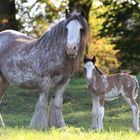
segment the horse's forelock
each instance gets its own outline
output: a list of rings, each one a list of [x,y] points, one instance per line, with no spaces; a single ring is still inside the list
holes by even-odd
[[[70,21],[74,20],[78,20],[79,22],[82,26],[83,28],[83,32],[85,36],[87,34],[89,30],[88,25],[85,19],[79,14],[75,14],[73,15],[68,19],[67,19],[65,27]]]

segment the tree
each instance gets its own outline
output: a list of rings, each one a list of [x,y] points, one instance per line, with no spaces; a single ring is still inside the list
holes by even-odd
[[[17,17],[20,22],[21,26],[21,31],[26,33],[27,34],[39,37],[43,32],[45,32],[50,25],[51,24],[57,19],[61,17],[62,13],[64,10],[67,4],[67,0],[60,0],[62,1],[57,3],[59,4],[58,5],[54,5],[58,2],[55,3],[53,1],[43,0],[37,0],[33,1],[25,0],[16,0],[16,5],[18,12]]]
[[[16,11],[17,13],[15,6],[15,0],[1,0],[0,5],[0,31],[7,29],[11,29],[18,30],[19,26],[18,28],[18,22],[15,17]]]
[[[115,50],[115,44],[111,44],[111,38],[106,36],[104,37],[99,36],[100,30],[101,29],[104,22],[105,18],[97,18],[98,16],[102,14],[106,11],[106,7],[101,6],[102,4],[103,3],[98,3],[94,2],[91,8],[89,18],[90,29],[91,33],[90,34],[90,38],[89,43],[87,56],[91,58],[95,55],[97,57],[97,61],[96,65],[100,68],[106,73],[116,73],[118,70],[119,65],[120,67],[120,63],[117,58],[117,54],[119,50]]]
[[[72,11],[75,9],[75,8],[84,10],[85,14],[85,17],[88,22],[89,20],[89,15],[92,4],[93,1],[91,0],[81,0],[83,1],[79,0],[69,0],[68,6],[71,12]]]
[[[128,69],[132,71],[134,72],[132,73],[138,73],[140,70],[140,45],[139,47],[140,41],[140,4],[139,0],[126,0],[122,1],[112,0],[102,0],[103,4],[106,8],[107,9],[105,13],[99,16],[98,18],[106,18],[103,24],[100,35],[103,36],[107,36],[112,37],[112,43],[114,43],[116,44],[116,48],[120,50],[118,54],[119,58],[122,63],[120,68],[123,69]]]

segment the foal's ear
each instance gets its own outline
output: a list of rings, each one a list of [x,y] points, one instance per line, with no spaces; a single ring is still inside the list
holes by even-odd
[[[66,19],[70,18],[71,16],[71,15],[68,11],[68,9],[65,9],[65,15]]]
[[[87,61],[87,58],[85,54],[83,61],[84,59],[84,63],[88,62]]]
[[[96,58],[97,57],[93,56],[92,61],[94,64],[96,62]]]
[[[81,13],[80,13],[83,18],[85,18],[85,12],[82,8],[81,11]]]

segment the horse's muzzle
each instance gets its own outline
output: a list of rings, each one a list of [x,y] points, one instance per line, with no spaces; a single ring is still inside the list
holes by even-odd
[[[67,47],[67,55],[72,56],[70,57],[75,57],[77,54],[78,50],[76,46],[71,46],[73,47]]]

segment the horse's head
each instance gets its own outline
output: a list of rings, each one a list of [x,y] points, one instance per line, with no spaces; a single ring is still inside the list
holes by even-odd
[[[78,50],[79,52],[81,48],[80,48],[82,43],[85,38],[86,35],[88,31],[87,30],[88,26],[86,21],[84,17],[84,12],[80,12],[74,11],[71,15],[67,10],[65,11],[66,17],[66,24],[65,28],[67,37],[67,43],[66,48],[67,46],[66,50],[68,55],[74,57],[78,54]]]
[[[86,58],[86,55],[84,58],[84,67],[86,74],[87,79],[91,79],[92,78],[93,70],[97,69],[96,68],[95,65],[96,61],[96,57],[94,55],[92,59]]]

